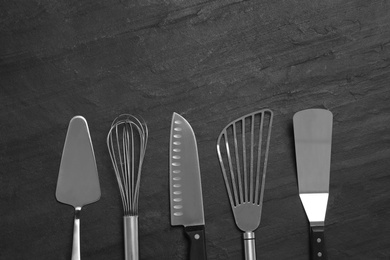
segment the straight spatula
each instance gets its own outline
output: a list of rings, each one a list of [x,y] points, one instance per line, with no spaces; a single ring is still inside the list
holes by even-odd
[[[101,194],[97,170],[95,158],[91,140],[88,128],[87,121],[82,116],[75,116],[70,121],[67,133],[60,166],[56,192],[56,197],[59,202],[73,206],[75,209],[74,228],[73,237],[72,260],[80,260],[80,211],[83,206],[98,201],[100,198]]]
[[[322,109],[308,109],[296,113],[293,118],[296,158],[299,191],[299,195],[307,216],[310,223],[310,231],[311,259],[327,259],[324,241],[324,230],[325,218],[329,193],[330,167],[333,117],[330,111]]]

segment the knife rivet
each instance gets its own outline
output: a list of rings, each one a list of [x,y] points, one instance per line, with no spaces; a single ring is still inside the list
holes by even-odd
[[[321,238],[317,238],[317,243],[321,243]]]
[[[320,252],[319,251],[317,255],[319,256],[317,257],[322,257],[322,253]]]
[[[194,237],[197,241],[200,237],[200,235],[199,234],[195,234]]]

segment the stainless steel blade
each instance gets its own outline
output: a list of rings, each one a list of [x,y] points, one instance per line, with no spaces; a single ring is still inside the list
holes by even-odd
[[[323,226],[324,224],[328,199],[329,193],[330,167],[333,117],[330,111],[322,109],[309,109],[298,112],[294,115],[293,120],[295,143],[296,157],[298,178],[299,194],[311,226]]]
[[[172,117],[170,141],[170,192],[171,214],[171,226],[177,226],[175,225],[192,226],[205,225],[200,171],[197,146],[196,140],[193,129],[187,121],[183,117],[176,113],[174,113]]]
[[[100,198],[101,194],[95,158],[87,122],[82,116],[76,116],[71,119],[69,124],[62,156],[57,184],[56,197],[59,202],[73,206],[75,211],[72,252],[72,260],[80,260],[81,256],[80,249],[80,214],[82,206],[98,201]]]
[[[56,197],[58,201],[72,206],[76,208],[81,207],[87,204],[95,202],[100,199],[101,194],[96,163],[93,149],[88,127],[86,120],[80,116],[74,116],[71,120],[69,124],[62,156],[57,184]]]

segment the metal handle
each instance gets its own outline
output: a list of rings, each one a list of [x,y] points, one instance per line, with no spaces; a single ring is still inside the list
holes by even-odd
[[[79,260],[81,259],[80,252],[80,219],[81,207],[76,207],[75,210],[74,225],[73,236],[72,255],[71,259],[74,260]]]
[[[256,256],[255,239],[255,233],[253,232],[245,232],[243,235],[245,251],[245,260],[256,260]]]
[[[124,216],[124,229],[125,251],[125,260],[138,260],[139,258],[138,234],[138,216]]]

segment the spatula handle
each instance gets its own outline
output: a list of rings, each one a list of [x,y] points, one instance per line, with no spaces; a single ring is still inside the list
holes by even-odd
[[[245,260],[256,260],[256,256],[255,239],[255,233],[253,232],[245,232],[243,236],[244,242],[245,256]]]
[[[79,260],[81,259],[80,252],[80,219],[81,207],[76,207],[75,210],[74,223],[73,238],[72,255],[71,259],[74,260]]]
[[[188,237],[190,241],[190,250],[189,259],[192,260],[207,260],[206,249],[206,244],[204,226],[195,226],[191,227],[185,227],[185,232]]]
[[[327,259],[327,256],[325,248],[324,233],[324,227],[322,226],[314,226],[310,227],[310,239],[311,259],[314,260],[322,260]]]

